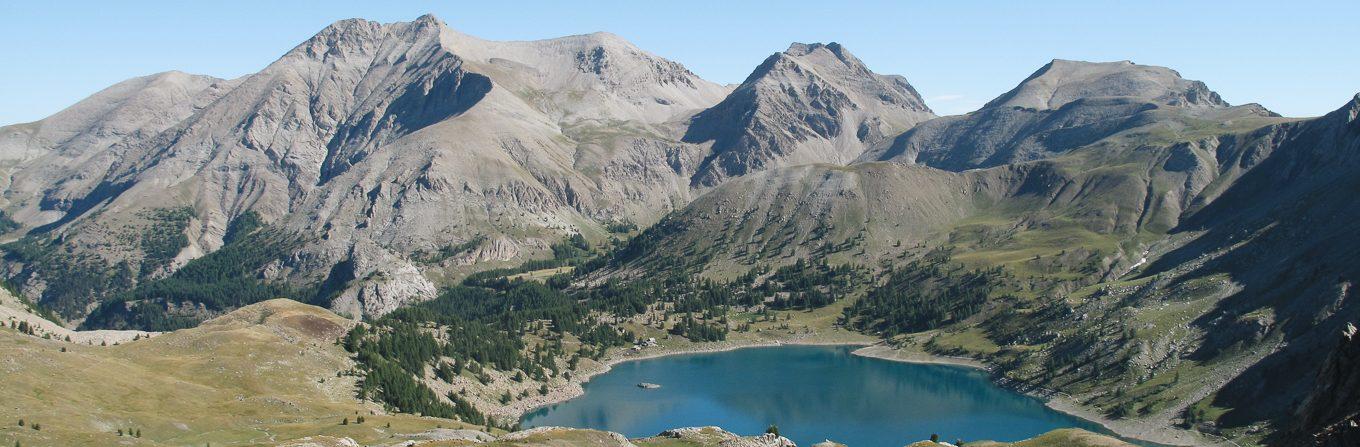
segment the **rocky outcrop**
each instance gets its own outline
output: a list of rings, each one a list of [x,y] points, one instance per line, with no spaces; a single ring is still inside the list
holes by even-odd
[[[769,433],[753,436],[740,436],[717,427],[710,426],[708,427],[692,427],[667,430],[650,439],[668,438],[702,446],[733,447],[796,447],[796,444],[788,439],[776,434]]]
[[[1360,335],[1355,324],[1348,323],[1338,339],[1339,343],[1319,370],[1314,382],[1314,390],[1297,412],[1293,431],[1280,437],[1284,445],[1341,447],[1360,444]]]
[[[429,441],[442,442],[458,442],[479,443],[496,441],[495,437],[481,431],[466,429],[455,429],[437,428],[410,435],[412,438]]]
[[[711,187],[728,178],[772,167],[811,163],[843,164],[855,158],[867,148],[918,123],[934,116],[914,88],[902,77],[875,74],[838,43],[827,44],[794,44],[787,50],[769,57],[721,103],[696,115],[685,134],[684,141],[695,143],[712,142],[711,152],[701,164],[692,181],[694,185]]]
[[[588,445],[604,447],[637,447],[633,443],[621,434],[610,432],[559,427],[537,427],[502,435],[495,441],[515,445],[522,445],[526,446],[539,445],[557,445],[565,443],[569,445]]]
[[[358,318],[380,316],[407,304],[434,298],[437,292],[435,286],[409,261],[371,243],[361,242],[352,250],[348,261],[338,265],[339,270],[333,269],[331,274],[352,279],[332,302],[330,307],[340,313]]]

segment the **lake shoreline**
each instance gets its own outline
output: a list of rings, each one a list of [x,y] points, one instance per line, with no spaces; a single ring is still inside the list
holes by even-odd
[[[584,384],[590,381],[595,376],[609,372],[616,365],[633,361],[640,361],[672,356],[726,352],[748,348],[772,347],[796,345],[815,346],[856,346],[869,347],[870,343],[823,340],[793,339],[789,340],[755,341],[730,341],[702,343],[689,345],[652,348],[646,351],[636,352],[624,350],[610,356],[585,371],[578,370],[564,386],[552,390],[546,395],[512,403],[489,413],[494,416],[519,421],[529,413],[576,398],[584,394]]]
[[[999,381],[993,376],[993,382],[1007,389],[1039,399],[1050,409],[1097,424],[1121,437],[1168,446],[1236,446],[1225,440],[1216,440],[1203,433],[1147,422],[1132,420],[1114,420],[1080,404],[1073,397],[1048,390],[1024,389]],[[852,352],[857,355],[891,361],[926,364],[942,364],[974,368],[993,372],[994,366],[974,358],[937,355],[919,351],[894,348],[882,342]]]
[[[527,414],[576,398],[584,394],[584,385],[596,376],[611,371],[617,364],[672,356],[726,352],[748,348],[788,346],[845,346],[860,347],[850,354],[868,358],[908,363],[957,366],[992,372],[995,366],[974,358],[938,355],[916,350],[896,348],[881,341],[876,342],[832,340],[821,340],[814,336],[800,339],[757,341],[746,340],[703,343],[655,348],[648,351],[620,351],[584,371],[580,371],[571,378],[566,385],[552,390],[546,395],[513,403],[490,414],[518,422]],[[1228,441],[1213,439],[1202,433],[1162,425],[1130,420],[1114,420],[1078,403],[1072,397],[1042,390],[1025,390],[999,382],[993,377],[992,382],[1005,388],[1038,399],[1052,410],[1097,424],[1118,436],[1168,446],[1235,446]]]

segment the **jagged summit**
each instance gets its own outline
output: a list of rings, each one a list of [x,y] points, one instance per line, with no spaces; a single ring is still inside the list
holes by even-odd
[[[695,185],[712,186],[727,178],[774,166],[808,163],[844,163],[852,160],[871,146],[934,116],[916,91],[901,76],[885,76],[873,72],[838,43],[812,44],[794,43],[786,51],[773,54],[763,62],[721,103],[695,116],[685,136],[687,142],[713,142],[711,155],[705,159],[693,181]]]
[[[227,227],[248,210],[270,224],[318,236],[265,276],[307,282],[325,279],[337,264],[345,266],[338,274],[388,279],[342,292],[334,306],[357,314],[379,314],[409,300],[433,297],[434,287],[420,269],[461,269],[484,260],[510,261],[535,255],[569,232],[592,231],[605,220],[649,221],[689,198],[688,182],[701,148],[677,143],[679,121],[718,102],[731,90],[698,77],[681,65],[642,50],[616,35],[601,33],[525,42],[488,41],[456,32],[430,14],[409,22],[381,23],[358,19],[341,20],[325,27],[258,72],[234,81],[193,78],[172,82],[129,81],[38,124],[9,127],[0,138],[0,155],[24,162],[11,168],[3,199],[4,215],[27,227],[57,232],[68,249],[91,254],[96,270],[125,261],[150,265],[136,241],[114,233],[143,225],[159,210],[192,209],[192,228],[172,229],[186,234],[189,244],[157,261],[169,270],[222,248]],[[33,294],[73,318],[84,316],[108,285],[94,284],[93,289]],[[415,265],[408,254],[461,244],[482,236],[489,241],[444,266]],[[72,137],[77,131],[102,128],[85,139]],[[29,270],[24,277],[46,277],[57,273]]]
[[[1192,107],[1226,107],[1230,106],[1202,82],[1184,79],[1178,72],[1165,67],[1134,64],[1129,61],[1107,62],[1102,63],[1054,59],[1033,74],[1014,89],[988,103],[983,107],[1020,107],[1036,109],[1058,109],[1071,102],[1080,99],[1116,97],[1173,106]]]
[[[1360,93],[1357,93],[1351,100],[1350,102],[1341,108],[1347,116],[1347,122],[1354,122],[1360,116]]]
[[[820,49],[826,49],[840,55],[849,54],[843,52],[843,48],[838,42],[832,42],[824,44],[819,42],[808,44],[798,42],[794,42],[782,53],[792,56],[803,56]]]

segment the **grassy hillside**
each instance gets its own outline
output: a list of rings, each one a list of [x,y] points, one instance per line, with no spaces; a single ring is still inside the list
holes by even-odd
[[[5,359],[0,380],[0,419],[7,421],[0,429],[0,442],[30,446],[89,445],[201,446],[270,445],[291,439],[320,435],[352,438],[365,443],[378,442],[439,427],[459,427],[458,422],[410,415],[388,415],[375,403],[355,399],[356,378],[346,374],[354,365],[335,341],[348,329],[350,322],[322,309],[285,300],[272,300],[243,308],[194,328],[104,347],[54,341],[0,329],[0,358]]]
[[[535,429],[493,437],[453,420],[386,413],[379,404],[354,399],[357,383],[353,363],[337,343],[352,323],[325,310],[287,300],[270,300],[240,309],[193,328],[105,346],[67,343],[0,328],[0,357],[5,359],[0,380],[0,418],[8,422],[0,429],[0,441],[7,445],[40,446],[107,445],[144,446],[339,446],[396,444],[433,447],[481,444],[492,446],[575,446],[712,447],[738,442],[754,442],[765,438],[738,436],[716,428],[674,430],[632,442],[615,433],[567,428]],[[1063,444],[1015,444],[1108,447],[1125,445],[1106,437],[1078,431],[1058,431],[1034,440],[1062,439]]]
[[[1057,397],[1145,434],[1149,427],[1179,427],[1228,436],[1247,443],[1270,443],[1265,434],[1290,427],[1292,405],[1312,392],[1307,386],[1346,322],[1360,317],[1357,307],[1344,300],[1357,276],[1355,238],[1342,233],[1356,206],[1335,191],[1354,190],[1357,136],[1354,105],[1323,118],[1302,122],[1265,116],[1235,117],[1232,108],[1210,118],[1154,110],[1143,123],[1046,159],[959,172],[893,163],[862,163],[847,167],[805,166],[778,170],[731,181],[645,231],[615,258],[604,274],[630,277],[674,270],[727,281],[806,259],[860,263],[874,270],[870,285],[844,297],[853,304],[842,323],[884,336],[904,350],[980,358],[998,366],[998,378],[1018,388]],[[990,290],[983,301],[955,290],[974,289],[969,272],[986,272]],[[918,263],[932,252],[950,252],[948,264]],[[1304,375],[1287,365],[1311,365]]]

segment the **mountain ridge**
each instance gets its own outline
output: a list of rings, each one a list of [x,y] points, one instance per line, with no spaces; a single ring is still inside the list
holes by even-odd
[[[1293,402],[1319,394],[1304,383],[1311,376],[1348,384],[1349,363],[1331,360],[1336,333],[1359,318],[1350,297],[1358,249],[1345,224],[1357,211],[1341,191],[1354,190],[1360,94],[1324,118],[1286,119],[1256,104],[1231,106],[1205,85],[1164,67],[1054,60],[974,113],[937,118],[906,77],[876,74],[838,43],[793,44],[761,62],[739,86],[720,86],[607,32],[535,41],[495,42],[461,34],[428,14],[412,22],[341,21],[327,27],[254,74],[230,81],[171,72],[124,81],[44,120],[0,128],[5,278],[31,301],[55,311],[71,327],[171,329],[196,325],[263,299],[290,295],[369,322],[472,281],[499,292],[498,278],[541,278],[554,293],[618,293],[617,285],[663,278],[674,292],[720,284],[759,309],[840,306],[844,312],[834,324],[940,354],[978,356],[1003,367],[998,377],[1020,386],[1056,389],[1107,416],[1161,426],[1175,425],[1259,443],[1279,443]],[[677,299],[638,293],[653,300],[591,309],[588,299],[574,300],[583,316],[635,310]],[[715,337],[708,314],[670,329],[676,336]],[[818,268],[859,281],[847,288],[796,279]],[[988,278],[986,294],[954,297],[960,278]],[[1318,415],[1341,415],[1351,408],[1319,404]],[[956,307],[931,308],[947,298],[973,300]],[[1309,419],[1308,431],[1336,422]]]

